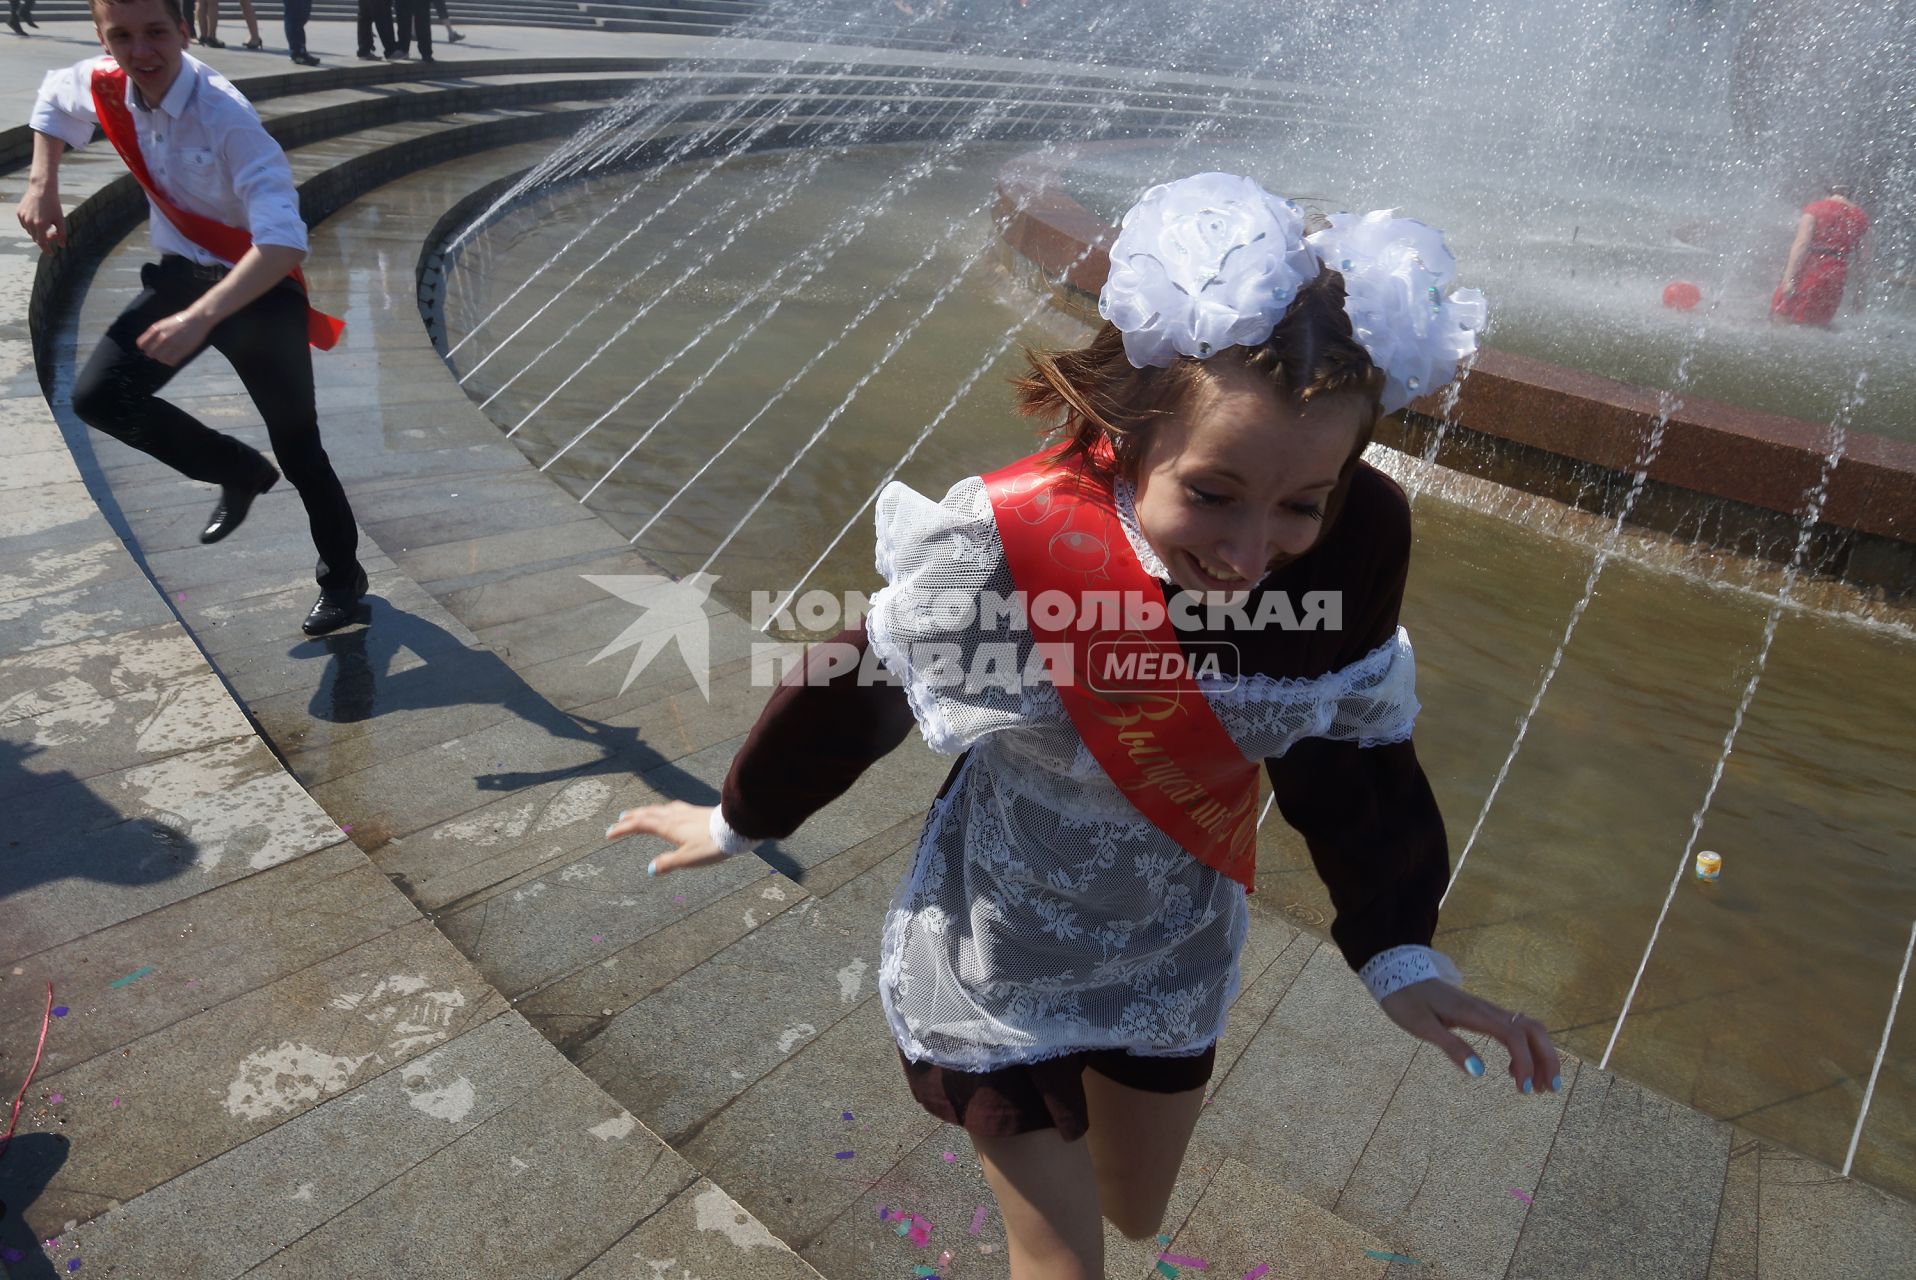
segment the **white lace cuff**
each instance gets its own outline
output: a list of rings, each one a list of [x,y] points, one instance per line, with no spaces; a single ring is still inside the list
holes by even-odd
[[[1461,973],[1448,957],[1431,948],[1419,945],[1404,945],[1390,948],[1376,955],[1361,968],[1358,976],[1378,1002],[1396,991],[1420,981],[1436,978],[1455,984],[1461,984]]]
[[[714,806],[711,813],[709,828],[712,839],[722,853],[729,857],[749,852],[756,848],[762,841],[741,835],[725,820],[721,806]]]

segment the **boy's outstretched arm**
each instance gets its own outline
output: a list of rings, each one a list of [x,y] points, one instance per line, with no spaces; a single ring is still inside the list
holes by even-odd
[[[33,153],[27,185],[16,210],[17,221],[44,253],[66,243],[67,233],[59,189],[59,164],[67,145],[62,139],[36,130],[33,135]]]

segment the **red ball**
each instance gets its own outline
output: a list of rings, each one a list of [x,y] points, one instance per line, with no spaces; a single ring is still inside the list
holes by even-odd
[[[1682,280],[1675,280],[1667,284],[1662,295],[1663,304],[1668,308],[1686,311],[1693,309],[1701,300],[1701,292],[1694,283]]]

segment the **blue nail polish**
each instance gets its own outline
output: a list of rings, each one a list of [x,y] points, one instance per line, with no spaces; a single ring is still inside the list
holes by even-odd
[[[614,838],[616,824],[606,829],[605,836],[608,840]]]
[[[1522,1083],[1522,1092],[1525,1094],[1531,1094],[1533,1091],[1533,1082],[1529,1079],[1525,1079]]]
[[[1553,1091],[1561,1091],[1562,1085],[1562,1079],[1560,1074],[1553,1076],[1551,1087]]]
[[[656,862],[655,860],[648,863],[647,871],[648,877],[654,876],[656,873]]]
[[[1468,1072],[1474,1077],[1480,1077],[1484,1074],[1485,1068],[1480,1058],[1473,1054],[1466,1062],[1465,1066]]]

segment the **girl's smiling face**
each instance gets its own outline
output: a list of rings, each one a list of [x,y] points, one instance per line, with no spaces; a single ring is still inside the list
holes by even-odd
[[[1319,537],[1326,505],[1374,410],[1366,395],[1349,393],[1318,396],[1301,407],[1280,398],[1267,378],[1235,364],[1218,363],[1191,393],[1180,412],[1155,426],[1138,465],[1136,509],[1142,532],[1179,587],[1189,591],[1234,593],[1248,590],[1275,565],[1306,553]]]

